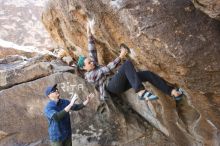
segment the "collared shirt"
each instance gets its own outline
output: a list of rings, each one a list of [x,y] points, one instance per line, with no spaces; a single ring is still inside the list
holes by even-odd
[[[68,112],[60,121],[56,121],[53,117],[56,113],[62,111],[70,103],[68,100],[64,99],[59,99],[59,101],[57,102],[50,100],[46,106],[44,110],[45,117],[47,118],[48,122],[48,127],[49,137],[51,141],[63,141],[67,139],[67,138],[71,136],[71,129],[70,116]],[[71,109],[72,110],[78,110],[83,108],[85,106],[82,104],[74,104]]]
[[[104,100],[107,95],[105,88],[105,84],[104,84],[107,78],[106,78],[109,74],[120,62],[120,57],[118,57],[113,61],[108,64],[109,65],[103,66],[98,65],[97,52],[95,47],[95,43],[93,38],[94,37],[90,36],[88,42],[88,49],[90,58],[92,58],[96,66],[95,69],[94,69],[90,71],[85,73],[85,78],[89,83],[93,83],[94,84],[98,87],[100,94],[100,99],[103,100]]]

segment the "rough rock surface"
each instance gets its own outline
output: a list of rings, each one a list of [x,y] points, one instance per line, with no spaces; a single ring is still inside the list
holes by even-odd
[[[220,20],[220,1],[218,0],[210,0],[212,1],[208,0],[192,0],[193,4],[194,2],[195,7],[199,9],[208,15],[212,18],[219,20]]]
[[[87,41],[86,30],[87,20],[94,20],[94,34],[98,51],[99,61],[102,64],[106,63],[114,58],[118,53],[118,47],[120,43],[125,42],[131,49],[130,57],[139,69],[148,69],[155,72],[171,83],[182,87],[185,91],[186,97],[180,102],[176,104],[172,98],[167,97],[154,88],[153,91],[162,98],[157,103],[146,103],[136,100],[134,95],[131,90],[126,97],[122,97],[126,101],[141,115],[150,122],[178,145],[220,145],[219,136],[220,121],[219,115],[220,99],[220,78],[219,74],[220,70],[220,41],[219,43],[220,34],[219,29],[220,23],[210,18],[203,13],[195,9],[193,3],[188,0],[163,0],[159,1],[155,0],[136,0],[138,1],[120,0],[96,0],[92,1],[82,0],[51,0],[46,7],[42,17],[43,23],[52,37],[60,46],[71,48],[76,55],[83,54],[87,55]]]
[[[58,61],[48,62],[47,63],[59,67],[59,72],[56,72],[56,67],[51,68],[52,71],[47,74],[42,70],[37,67],[31,67],[33,71],[27,77],[26,73],[31,66],[39,66],[39,65],[43,59],[41,57],[33,59],[35,63],[32,65],[17,69],[17,70],[23,78],[23,83],[19,83],[13,82],[13,87],[6,89],[0,91],[0,99],[1,100],[0,107],[0,146],[19,146],[23,145],[30,146],[49,146],[47,127],[47,122],[43,114],[44,107],[48,100],[44,95],[45,86],[56,84],[57,82],[59,91],[63,98],[69,98],[73,92],[80,94],[80,99],[78,102],[84,101],[87,94],[96,91],[94,87],[87,83],[81,78],[74,74],[68,71],[72,71],[68,67]],[[118,97],[113,98],[114,102],[111,99],[106,102],[100,102],[96,92],[96,96],[88,106],[79,112],[72,112],[71,117],[73,133],[72,137],[74,145],[94,146],[109,145],[124,145],[129,146],[138,145],[142,146],[149,145],[161,145],[165,142],[170,145],[174,145],[174,142],[168,139],[160,132],[154,128],[127,105],[122,102]],[[37,72],[43,76],[37,78],[33,72]],[[17,79],[12,76],[13,81]],[[29,81],[31,75],[33,80]],[[30,59],[27,63],[31,63]],[[12,64],[8,63],[8,67]],[[24,60],[23,62],[27,64]]]
[[[6,48],[0,47],[0,58],[3,58],[10,55],[20,55],[25,56],[29,58],[34,56],[37,54],[35,53],[26,52],[18,50],[11,48]]]
[[[2,59],[0,59],[0,89],[5,88],[7,88],[13,85],[29,81],[34,80],[41,77],[49,75],[52,71],[52,65],[49,63],[43,61],[47,60],[47,57],[40,56],[42,57],[37,56],[34,58],[28,58],[21,56],[15,55],[13,56],[8,56]]]
[[[1,0],[0,11],[0,20],[1,18],[0,25],[0,41],[4,40],[10,42],[12,42],[17,45],[22,46],[34,46],[39,49],[41,49],[50,48],[55,46],[51,40],[51,39],[40,21],[41,17],[42,10],[44,6],[45,0]],[[1,41],[0,46],[4,47],[4,45]]]

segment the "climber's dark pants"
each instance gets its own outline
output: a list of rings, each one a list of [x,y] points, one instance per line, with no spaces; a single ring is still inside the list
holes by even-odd
[[[164,80],[157,75],[152,72],[148,71],[142,71],[136,72],[136,71],[131,61],[130,62],[129,60],[124,63],[121,66],[118,71],[110,80],[106,88],[107,88],[108,91],[115,94],[119,94],[124,92],[129,89],[132,88],[134,89],[136,93],[144,89],[142,82],[146,82],[147,81],[149,82],[163,92],[168,95],[171,95],[171,90],[172,92],[173,87],[169,86]]]

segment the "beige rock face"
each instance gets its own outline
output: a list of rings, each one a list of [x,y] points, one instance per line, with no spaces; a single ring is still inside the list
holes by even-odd
[[[86,30],[87,20],[94,20],[95,24],[93,29],[100,63],[103,64],[108,62],[118,55],[118,47],[120,43],[125,42],[131,49],[130,57],[139,69],[148,69],[158,74],[171,83],[181,87],[186,91],[186,96],[184,100],[176,104],[172,98],[167,97],[155,89],[152,90],[160,97],[159,102],[149,104],[136,100],[134,95],[131,91],[123,98],[141,115],[171,139],[175,141],[176,145],[220,145],[219,131],[220,125],[219,111],[220,103],[219,99],[220,95],[220,63],[219,22],[215,21],[196,9],[190,1],[172,0],[168,1],[164,0],[158,1],[154,0],[150,1],[141,0],[133,1],[126,0],[122,1],[118,0],[113,1],[107,0],[96,0],[92,1],[82,0],[50,0],[42,16],[43,23],[54,40],[61,46],[70,48],[77,55],[82,54],[87,55],[87,41]]]
[[[33,46],[37,49],[41,50],[47,48],[49,49],[55,46],[44,28],[40,20],[41,19],[41,15],[44,4],[45,1],[39,0],[22,0],[18,1],[10,0],[3,0],[5,1],[1,1],[0,10],[0,20],[1,18],[0,24],[1,28],[0,29],[1,43],[0,46],[2,47],[11,43],[18,46]],[[5,41],[9,42],[6,44],[1,41]],[[29,55],[31,53],[24,53]],[[0,52],[0,58],[2,54]],[[20,51],[14,51],[17,52],[22,52]],[[1,48],[0,51],[2,51]]]
[[[211,0],[213,1],[205,0],[192,0],[193,4],[194,2],[195,7],[199,9],[208,15],[212,18],[219,20],[220,20],[220,1],[218,0]]]
[[[6,88],[12,86],[12,85],[21,83],[32,80],[48,75],[52,72],[52,68],[50,64],[51,63],[43,62],[43,59],[41,63],[40,61],[36,63],[36,61],[28,61],[28,59],[18,56],[10,56],[0,60],[1,63],[0,68],[0,81],[1,79],[0,85],[0,89],[2,88]]]
[[[10,55],[22,55],[28,57],[32,57],[37,54],[34,53],[31,53],[17,50],[10,48],[4,48],[0,47],[0,58],[3,58]]]
[[[16,84],[24,83],[30,81],[46,76],[52,73],[59,72],[71,71],[74,72],[74,68],[69,66],[60,60],[58,59],[57,61],[55,60],[51,62],[47,62],[54,58],[54,57],[46,55],[42,55],[36,56],[33,58],[27,58],[22,56],[16,55],[11,55],[13,56],[8,56],[2,59],[0,59],[0,89],[8,88]]]

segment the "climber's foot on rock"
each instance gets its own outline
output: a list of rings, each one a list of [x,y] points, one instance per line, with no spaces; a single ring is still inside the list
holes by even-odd
[[[158,98],[157,96],[146,90],[141,90],[143,91],[139,91],[138,94],[138,98],[141,100],[147,100],[145,101],[152,100],[150,101],[155,100],[159,99]]]
[[[183,89],[179,88],[175,89],[174,88],[171,92],[171,96],[173,96],[176,101],[177,101],[181,100],[184,94]]]

